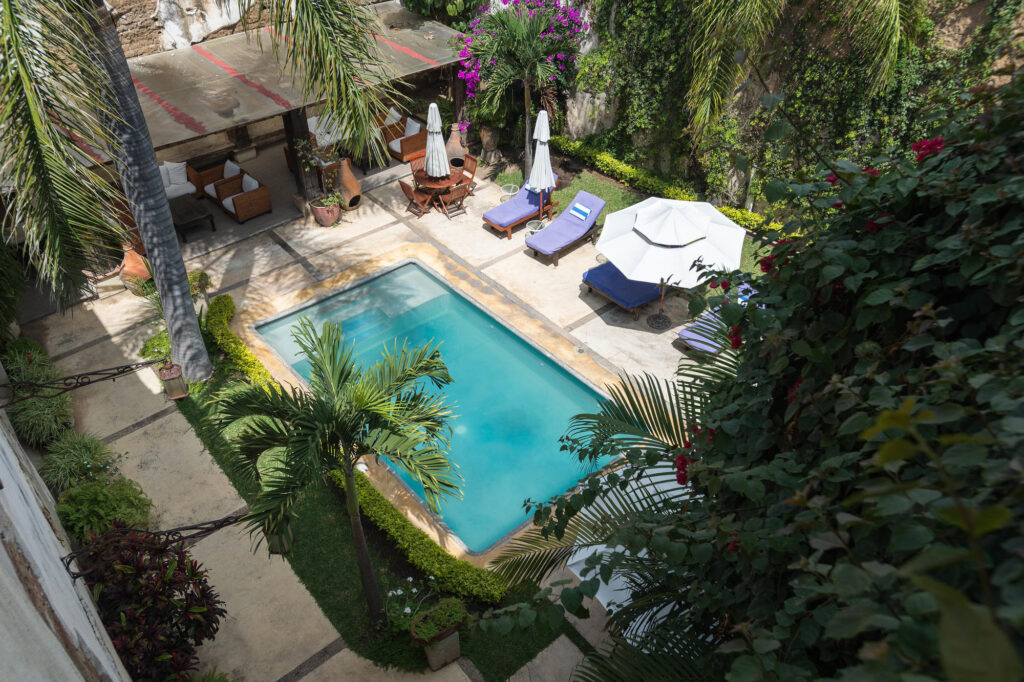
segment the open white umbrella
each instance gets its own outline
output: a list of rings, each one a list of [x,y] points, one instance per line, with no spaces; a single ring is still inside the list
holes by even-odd
[[[607,216],[597,247],[627,278],[666,286],[689,287],[697,284],[700,273],[691,267],[699,258],[705,266],[731,270],[740,267],[745,230],[725,216],[709,203],[682,201],[653,197]]]
[[[424,169],[429,176],[437,178],[449,176],[451,170],[445,147],[445,143],[441,133],[441,120],[439,111],[436,103],[431,103],[428,110],[427,125],[427,137]]]
[[[530,187],[541,192],[553,190],[555,181],[551,165],[549,146],[550,130],[547,112],[542,109],[538,114],[533,135],[533,139],[537,140],[532,169],[528,181]]]

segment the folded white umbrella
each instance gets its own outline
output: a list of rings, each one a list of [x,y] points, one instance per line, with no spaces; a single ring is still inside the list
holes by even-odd
[[[745,230],[725,216],[709,203],[681,201],[652,197],[626,209],[607,215],[597,247],[628,279],[680,287],[689,287],[698,284],[700,273],[691,266],[700,259],[706,266],[730,270],[740,267]]]
[[[547,112],[542,109],[538,114],[533,137],[537,141],[533,164],[528,182],[531,188],[540,191],[549,191],[555,187],[555,180],[551,165],[549,145],[550,131]]]
[[[436,103],[431,103],[428,110],[426,151],[424,168],[428,176],[438,178],[447,176],[452,172],[445,148],[445,143],[441,133],[441,119]]]

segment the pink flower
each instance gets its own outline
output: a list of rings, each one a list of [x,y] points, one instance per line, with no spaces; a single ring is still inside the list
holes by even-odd
[[[938,153],[944,149],[944,141],[941,135],[934,138],[922,140],[917,142],[912,145],[912,150],[918,152],[916,158],[916,162],[920,162],[927,157]]]
[[[874,177],[879,177],[879,172],[871,167],[866,167],[861,169],[863,173],[870,175]]]
[[[716,280],[711,280],[709,284],[710,288],[715,289],[717,289],[720,283]]]
[[[841,180],[835,173],[830,173],[826,178],[826,180],[829,184],[834,186],[836,184]]]
[[[736,532],[731,533],[729,537],[732,538],[728,544],[728,551],[732,554],[737,554],[739,547],[739,541]]]

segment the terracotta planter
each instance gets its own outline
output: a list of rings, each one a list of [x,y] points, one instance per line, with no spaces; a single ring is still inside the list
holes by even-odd
[[[340,205],[327,206],[323,206],[318,199],[310,203],[310,209],[316,221],[320,226],[325,227],[332,226],[338,222],[342,209]]]
[[[359,182],[352,171],[350,159],[346,157],[341,160],[336,183],[336,188],[341,194],[344,200],[340,207],[345,210],[352,210],[358,207],[361,201],[361,186]]]
[[[446,154],[450,161],[455,165],[455,160],[463,161],[468,151],[464,142],[464,136],[463,131],[459,129],[458,123],[451,124],[451,130],[449,138],[446,144]]]

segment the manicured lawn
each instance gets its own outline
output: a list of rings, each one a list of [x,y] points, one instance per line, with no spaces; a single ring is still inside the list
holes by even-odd
[[[553,197],[559,203],[555,210],[555,216],[569,206],[578,191],[586,191],[605,200],[606,206],[597,222],[599,226],[603,226],[605,216],[616,211],[626,208],[641,201],[647,197],[613,180],[588,170],[580,171],[568,186],[555,190]],[[757,260],[757,244],[748,236],[744,243],[740,269],[745,272],[758,273]],[[512,183],[521,186],[523,181],[523,175],[520,170],[501,172],[493,178],[494,182],[500,185]]]
[[[426,669],[426,658],[421,648],[413,644],[408,634],[377,633],[371,627],[352,546],[351,526],[342,499],[334,489],[320,488],[310,491],[296,507],[292,522],[296,542],[288,560],[294,570],[348,646],[357,653],[381,665],[413,671]],[[463,655],[471,660],[487,680],[505,680],[564,632],[577,642],[582,638],[567,622],[557,631],[538,628],[527,631],[514,631],[508,635],[484,635],[475,630],[461,633]],[[244,499],[250,501],[257,490],[225,468],[229,447],[226,440],[233,434],[212,427],[206,418],[212,409],[207,403],[210,397],[232,377],[234,368],[227,360],[215,362],[215,375],[205,384],[192,384],[190,397],[177,402],[180,410]],[[399,556],[381,534],[364,519],[363,523],[383,594],[392,586],[405,585],[408,577],[421,582],[426,578]],[[505,601],[512,603],[517,597],[511,594]]]

